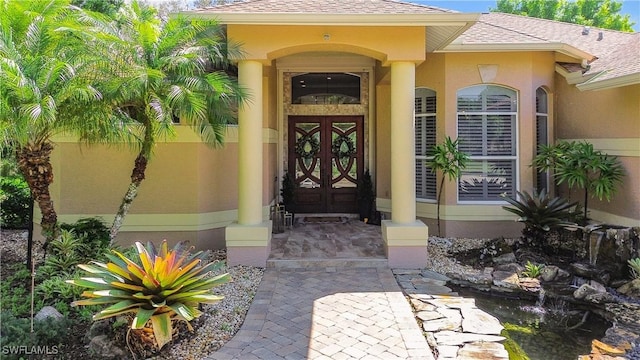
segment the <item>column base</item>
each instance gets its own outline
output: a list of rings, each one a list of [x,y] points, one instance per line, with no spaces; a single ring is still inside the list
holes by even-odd
[[[228,266],[243,265],[261,267],[266,267],[266,262],[270,253],[272,229],[272,222],[269,220],[256,225],[241,225],[237,223],[232,223],[225,228],[225,236],[227,252],[227,260]]]
[[[416,269],[425,267],[428,254],[427,252],[428,236],[428,228],[423,222],[418,220],[411,223],[395,223],[390,220],[382,220],[382,234],[388,259],[389,268],[405,268]]]

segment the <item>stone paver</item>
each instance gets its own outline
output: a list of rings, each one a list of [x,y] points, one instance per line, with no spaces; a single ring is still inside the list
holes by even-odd
[[[400,289],[391,271],[384,268],[339,268],[330,270],[316,269],[279,271],[275,269],[267,269],[243,325],[238,333],[218,351],[210,355],[207,359],[374,359],[383,360],[400,359],[415,360],[419,359],[430,360],[434,359],[426,340],[415,320],[410,306]]]

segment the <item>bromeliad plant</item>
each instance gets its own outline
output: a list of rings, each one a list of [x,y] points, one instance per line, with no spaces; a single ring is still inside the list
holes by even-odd
[[[534,190],[533,195],[526,192],[517,192],[518,196],[515,198],[503,195],[503,199],[514,207],[503,206],[503,209],[519,216],[517,221],[526,224],[523,230],[523,234],[531,243],[540,245],[539,240],[552,229],[576,225],[569,221],[572,215],[572,208],[575,208],[576,203],[569,203],[566,199],[558,197],[550,198],[547,193],[544,189],[539,193]]]
[[[92,276],[67,281],[72,284],[88,288],[82,295],[88,299],[73,302],[71,306],[86,305],[110,305],[93,316],[94,321],[124,314],[131,313],[135,316],[130,329],[139,329],[148,328],[150,323],[157,347],[160,350],[167,342],[171,341],[173,332],[172,321],[177,320],[185,321],[190,329],[189,321],[203,314],[197,309],[200,303],[216,303],[224,297],[211,293],[211,289],[230,280],[229,274],[209,276],[222,266],[222,262],[206,263],[207,253],[202,251],[192,254],[180,243],[170,250],[165,239],[158,250],[150,241],[146,247],[137,241],[135,245],[137,252],[136,262],[117,251],[112,249],[112,254],[106,254],[109,263],[93,261],[88,265],[77,265]]]

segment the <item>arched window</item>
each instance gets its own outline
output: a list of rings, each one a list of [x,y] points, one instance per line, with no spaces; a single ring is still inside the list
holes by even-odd
[[[433,148],[436,142],[436,92],[432,90],[424,88],[417,88],[415,91],[415,101],[414,105],[415,115],[415,154],[416,161],[415,165],[416,169],[416,198],[419,200],[436,200],[436,174],[432,171],[428,164],[433,155]]]
[[[548,145],[548,129],[549,109],[547,92],[540,86],[536,91],[536,155],[540,155],[540,145]],[[536,168],[535,179],[535,187],[539,192],[543,189],[549,190],[548,185],[549,179],[549,175],[548,171],[540,172]]]
[[[470,160],[459,181],[458,188],[458,201],[463,202],[502,202],[501,194],[515,196],[517,173],[517,110],[518,106],[517,93],[509,88],[492,85],[479,85],[462,89],[457,92],[457,128],[460,149],[469,155]]]

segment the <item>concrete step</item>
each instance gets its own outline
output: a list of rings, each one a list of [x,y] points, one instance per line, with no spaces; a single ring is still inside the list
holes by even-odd
[[[377,258],[335,258],[333,259],[271,259],[267,260],[267,268],[278,269],[276,270],[297,269],[327,269],[331,268],[335,269],[344,268],[388,268],[388,263],[387,259]]]

